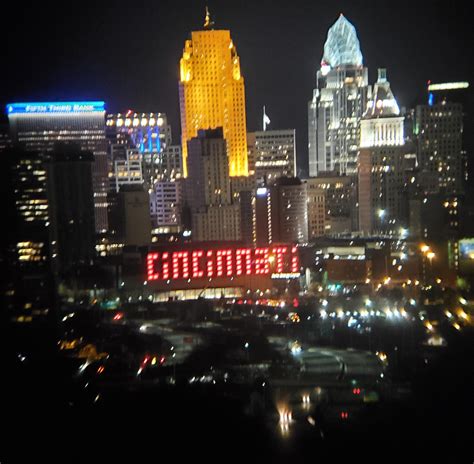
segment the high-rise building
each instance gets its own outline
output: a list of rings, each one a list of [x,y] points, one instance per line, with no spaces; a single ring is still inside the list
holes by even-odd
[[[79,149],[78,145],[60,144],[53,151],[43,152],[26,151],[17,147],[6,150],[3,156],[2,184],[5,194],[5,216],[8,220],[1,259],[5,280],[2,285],[10,320],[18,322],[33,322],[46,316],[51,316],[55,305],[55,294],[58,284],[67,272],[83,264],[89,264],[94,255],[95,229],[91,168],[93,161],[93,154]]]
[[[122,160],[117,156],[114,157],[113,168],[113,172],[111,172],[113,188],[115,192],[119,192],[121,186],[126,185],[141,185],[144,183],[143,172],[143,163],[141,154],[136,150],[125,148],[125,156]]]
[[[106,133],[109,146],[109,152],[112,164],[116,159],[116,155],[120,155],[120,150],[130,149],[135,150],[140,156],[142,162],[143,178],[146,184],[151,188],[157,180],[168,180],[181,177],[182,171],[181,148],[172,144],[172,138],[171,127],[168,123],[166,113],[138,113],[130,111],[124,113],[108,114],[106,122]]]
[[[316,87],[313,92],[313,97],[308,106],[308,127],[309,173],[310,177],[316,176],[322,171],[335,171],[339,174],[355,174],[357,169],[357,157],[360,135],[360,120],[366,108],[368,85],[368,70],[363,65],[363,60],[359,42],[354,26],[341,14],[339,18],[329,30],[325,44],[321,67],[317,72]]]
[[[366,234],[378,233],[391,234],[399,234],[406,235],[409,222],[408,198],[409,184],[415,182],[415,178],[413,174],[417,164],[416,153],[405,144],[404,131],[404,120],[386,77],[386,69],[378,69],[378,81],[375,83],[372,95],[361,123],[361,135],[359,159],[359,230]]]
[[[7,104],[6,108],[9,120],[11,134],[13,142],[20,145],[29,151],[52,151],[57,142],[72,143],[78,144],[82,150],[93,153],[94,158],[92,173],[94,196],[95,220],[95,232],[104,232],[108,228],[107,205],[108,176],[107,147],[105,135],[105,111],[104,102],[96,101],[77,102],[16,103]]]
[[[318,177],[310,178],[306,180],[307,188],[310,196],[313,191],[317,197],[319,189],[324,192],[325,217],[324,226],[326,235],[348,234],[357,229],[357,194],[356,177],[345,175],[341,176],[334,172],[320,172]]]
[[[418,149],[420,161],[421,181],[426,190],[429,186],[435,193],[440,190],[449,195],[457,195],[470,192],[468,179],[474,171],[472,167],[474,163],[469,163],[468,154],[472,149],[472,133],[463,129],[473,123],[468,111],[471,106],[468,82],[457,82],[433,83],[429,80],[427,89],[428,95],[428,104],[417,106],[415,116],[414,132],[418,142]]]
[[[3,154],[3,166],[0,172],[4,204],[3,214],[8,220],[8,226],[4,228],[4,237],[2,241],[0,261],[2,277],[1,285],[3,306],[2,317],[9,323],[27,323],[50,318],[54,304],[54,279],[51,270],[49,228],[50,224],[46,169],[41,153],[9,148]]]
[[[247,134],[247,141],[249,153],[249,164],[254,166],[257,182],[261,185],[265,185],[273,183],[278,178],[283,176],[288,177],[294,177],[296,174],[296,142],[294,129],[287,129],[285,130],[270,130],[253,132]]]
[[[198,137],[194,138],[188,142],[188,176],[186,180],[186,201],[191,210],[192,218],[193,240],[237,240],[241,239],[240,222],[240,210],[239,203],[233,201],[227,151],[227,144],[223,136],[222,128],[211,130],[198,130]]]
[[[118,237],[125,246],[145,246],[150,245],[151,241],[150,199],[148,192],[143,189],[143,186],[135,185],[123,185],[117,196],[117,207],[114,212],[113,221],[115,228]]]
[[[248,176],[245,98],[244,79],[241,74],[239,58],[229,30],[213,30],[213,24],[207,11],[203,30],[191,32],[191,39],[185,41],[183,53],[180,63],[180,80],[179,85],[183,162],[184,176],[189,175],[189,168],[187,163],[188,153],[187,142],[198,135],[198,130],[203,129],[222,127],[224,137],[227,142],[229,163],[229,176]]]
[[[163,180],[173,180],[182,178],[183,174],[183,170],[182,147],[179,145],[169,145],[164,148],[159,164],[159,168],[160,176],[156,178]]]
[[[182,195],[182,183],[179,181],[160,181],[155,184],[150,196],[150,209],[152,222],[152,226],[166,233],[178,231],[181,224],[181,210],[183,202]]]
[[[256,192],[255,220],[257,245],[262,246],[267,244],[283,242],[288,243],[304,243],[308,241],[307,189],[306,184],[301,182],[298,178],[290,178],[280,177],[273,186],[265,187],[259,187]]]
[[[465,172],[465,158],[463,150],[463,109],[461,103],[453,103],[444,100],[432,105],[419,105],[416,109],[415,133],[418,141],[418,153],[421,173],[428,178],[434,178],[436,182],[435,188],[444,190],[449,194],[461,194],[464,190]]]
[[[62,145],[50,154],[46,163],[50,225],[51,260],[54,272],[67,272],[79,265],[90,265],[95,255],[95,228],[93,194],[91,173],[94,160],[92,153],[83,151],[77,146]]]
[[[325,204],[326,194],[325,190],[311,182],[312,178],[307,184],[307,194],[308,234],[309,240],[323,236],[326,234],[326,206]]]

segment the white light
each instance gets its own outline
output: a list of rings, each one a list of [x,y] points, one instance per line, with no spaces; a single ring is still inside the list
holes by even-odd
[[[428,87],[428,91],[448,90],[465,89],[469,87],[469,83],[467,82],[450,82],[448,83],[430,84]]]

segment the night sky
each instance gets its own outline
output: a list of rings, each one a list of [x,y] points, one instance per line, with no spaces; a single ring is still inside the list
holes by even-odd
[[[260,1],[212,0],[207,2],[217,28],[229,29],[237,49],[246,83],[247,125],[249,131],[261,129],[262,105],[266,105],[272,128],[297,128],[298,171],[307,169],[307,103],[311,96],[328,29],[342,12],[356,27],[365,64],[369,67],[370,84],[376,79],[377,67],[386,67],[391,86],[400,106],[411,106],[423,100],[426,81],[430,78],[434,82],[464,80],[474,83],[472,62],[474,42],[468,3],[463,1],[336,1],[265,0]],[[179,140],[178,68],[184,42],[191,30],[201,28],[206,1],[120,1],[94,2],[85,1],[56,3],[44,1],[25,7],[24,2],[9,2],[9,8],[3,10],[3,27],[6,31],[1,68],[0,103],[19,101],[97,99],[106,100],[108,112],[128,110],[166,112],[172,125],[175,142]]]

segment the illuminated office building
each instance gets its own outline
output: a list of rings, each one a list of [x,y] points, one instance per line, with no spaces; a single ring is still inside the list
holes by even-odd
[[[319,217],[319,213],[321,206],[321,200],[319,197],[319,191],[324,192],[324,206],[325,212],[324,225],[325,235],[329,235],[348,234],[357,229],[357,193],[356,178],[353,176],[342,176],[338,175],[334,172],[320,172],[318,177],[310,178],[306,180],[308,195],[311,200],[314,204],[308,206],[308,220],[314,225],[310,225],[310,229],[314,227],[314,232],[309,234],[314,237],[320,233],[322,223]]]
[[[449,194],[459,194],[465,191],[467,176],[466,157],[465,146],[467,141],[464,132],[464,110],[463,105],[467,100],[465,96],[469,83],[456,83],[432,84],[428,85],[428,104],[416,106],[415,127],[415,133],[417,137],[420,168],[423,178],[431,180],[431,194],[441,190]],[[425,180],[424,187],[429,187]]]
[[[324,236],[326,233],[326,221],[325,190],[318,185],[310,182],[312,179],[306,182],[307,192],[307,204],[308,226],[308,236],[309,240]]]
[[[255,165],[255,175],[257,180],[261,185],[274,183],[276,179],[283,176],[290,177],[294,177],[296,173],[296,142],[294,129],[289,129],[285,130],[270,130],[248,133],[247,137],[247,141],[249,153],[249,165]]]
[[[359,230],[366,234],[379,233],[404,236],[408,233],[409,213],[408,208],[410,185],[415,183],[415,169],[417,165],[416,155],[409,145],[405,145],[404,130],[404,120],[386,77],[386,69],[378,69],[378,79],[373,88],[373,92],[365,113],[361,122],[361,134],[358,177],[359,203]]]
[[[297,178],[292,178],[280,177],[273,186],[265,187],[259,187],[256,191],[255,220],[256,236],[256,242],[259,247],[267,244],[283,242],[294,243],[304,243],[308,241],[307,187],[305,183],[303,183]]]
[[[54,305],[54,295],[58,277],[82,264],[89,264],[94,255],[95,225],[91,169],[93,162],[93,155],[80,149],[77,145],[57,145],[55,150],[48,152],[35,152],[14,148],[8,149],[3,153],[4,168],[1,172],[5,204],[5,215],[8,219],[2,253],[2,265],[5,279],[2,284],[9,319],[18,322],[33,322],[46,316],[51,316]]]
[[[357,157],[360,135],[360,121],[366,107],[368,87],[368,69],[363,66],[363,59],[358,38],[354,27],[342,14],[335,24],[329,29],[320,68],[317,72],[316,87],[313,92],[313,97],[308,106],[308,130],[309,172],[310,177],[316,176],[323,171],[335,171],[339,174],[355,174],[357,169]]]
[[[143,179],[150,188],[157,180],[168,180],[182,177],[181,147],[172,144],[172,138],[171,127],[168,123],[166,113],[138,113],[130,111],[126,113],[108,114],[106,122],[106,133],[109,146],[109,151],[112,163],[116,161],[117,156],[123,159],[126,148],[134,150],[139,154],[142,161]]]
[[[189,170],[186,182],[186,200],[191,210],[192,216],[192,239],[198,241],[221,240],[241,240],[240,217],[240,204],[233,199],[229,169],[229,161],[227,153],[227,144],[223,136],[222,128],[210,130],[200,130],[197,137],[188,142],[188,164]]]
[[[13,143],[20,144],[25,150],[32,151],[47,152],[52,151],[58,142],[79,144],[81,150],[93,153],[94,159],[92,171],[95,217],[95,232],[104,232],[108,229],[107,206],[108,174],[107,149],[105,134],[105,111],[104,102],[97,101],[89,102],[82,102],[13,103],[6,106]]]
[[[144,181],[142,164],[143,164],[141,155],[137,150],[129,149],[125,149],[125,159],[120,159],[116,158],[113,163],[113,170],[110,174],[112,178],[113,187],[116,192],[119,192],[121,186],[126,185],[142,185]]]
[[[212,21],[207,11],[206,19],[202,30],[191,32],[191,39],[186,40],[180,62],[180,78],[179,87],[184,174],[186,177],[189,172],[187,164],[188,150],[187,142],[198,135],[198,130],[205,129],[223,128],[223,134],[228,146],[229,170],[230,176],[248,176],[246,120],[244,79],[241,74],[239,58],[229,30],[214,30]]]
[[[181,209],[183,201],[182,196],[182,183],[179,181],[158,181],[150,194],[150,209],[152,224],[153,227],[158,229],[158,233],[161,232],[166,233],[175,231],[179,231],[181,223]]]
[[[107,138],[112,143],[123,144],[136,149],[141,153],[160,153],[164,147],[171,144],[171,128],[164,113],[138,113],[131,111],[125,113],[107,114],[106,125]]]

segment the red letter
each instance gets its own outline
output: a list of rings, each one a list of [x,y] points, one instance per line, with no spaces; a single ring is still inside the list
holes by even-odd
[[[159,278],[159,273],[155,271],[155,263],[158,259],[159,255],[158,253],[148,253],[147,258],[147,281],[158,280]]]
[[[283,255],[287,253],[289,248],[285,247],[278,247],[274,249],[274,252],[276,256],[276,273],[283,273],[284,271],[284,262]]]
[[[269,265],[269,252],[268,248],[256,248],[254,254],[255,252],[255,274],[267,274],[270,272]],[[264,256],[261,258],[257,258],[257,256]]]
[[[184,278],[186,279],[189,278],[189,252],[185,251],[179,252],[174,252],[172,258],[173,274],[173,279]],[[179,261],[182,260],[182,272],[180,276],[180,270]]]
[[[300,272],[299,265],[299,261],[297,251],[297,247],[292,247],[291,253],[292,251],[291,268],[291,272],[294,273]]]
[[[233,272],[232,250],[228,249],[226,250],[218,250],[217,253],[217,276],[221,276],[224,275],[223,266],[223,259],[225,256],[226,260],[226,276],[232,276]]]
[[[165,252],[162,256],[162,276],[163,280],[168,280],[170,276],[169,271],[169,260],[168,262],[169,257],[169,253]]]
[[[213,259],[213,252],[214,251],[210,250],[206,252],[207,261],[206,265],[207,273],[207,277],[213,277],[214,272]]]
[[[204,271],[199,269],[199,261],[202,257],[204,253],[202,250],[197,250],[192,252],[192,277],[195,278],[199,278],[203,277],[204,273]]]
[[[243,264],[242,262],[245,258],[245,275],[252,275],[252,266],[251,253],[252,249],[248,248],[244,249],[240,249],[236,250],[236,269],[237,267],[236,274],[241,276],[243,273]]]

